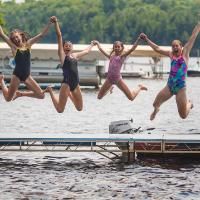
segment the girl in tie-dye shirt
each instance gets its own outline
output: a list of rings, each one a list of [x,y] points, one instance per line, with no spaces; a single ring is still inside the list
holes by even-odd
[[[190,111],[193,107],[193,103],[189,100],[187,99],[186,90],[186,82],[185,84],[187,73],[187,68],[189,59],[189,55],[195,41],[200,31],[200,21],[195,27],[187,43],[183,46],[182,47],[182,43],[178,40],[173,40],[172,45],[172,50],[170,51],[165,50],[161,48],[150,40],[143,32],[140,36],[143,40],[144,40],[157,52],[163,55],[167,56],[171,58],[171,67],[169,76],[167,84],[158,94],[155,99],[154,104],[153,102],[154,110],[150,116],[150,120],[153,120],[159,111],[160,106],[174,95],[176,96],[176,101],[179,114],[182,119],[185,119],[188,115]]]
[[[169,76],[167,84],[171,93],[175,95],[181,90],[181,89],[186,87],[186,83],[187,69],[187,65],[182,55],[181,55],[177,58],[174,56],[172,56],[171,61],[171,67]]]

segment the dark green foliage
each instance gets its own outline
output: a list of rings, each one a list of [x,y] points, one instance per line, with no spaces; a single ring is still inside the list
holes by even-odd
[[[3,14],[5,22],[5,29],[10,30],[17,27],[22,29],[28,32],[32,35],[38,34],[47,22],[50,16],[54,15],[58,17],[61,27],[64,39],[72,41],[74,43],[89,43],[92,39],[97,39],[101,42],[106,43],[112,43],[116,40],[120,40],[126,43],[130,43],[135,40],[139,33],[144,32],[154,41],[160,45],[170,45],[173,39],[178,39],[185,43],[190,35],[193,28],[200,18],[199,14],[200,0],[116,0],[55,0],[39,0],[41,1],[26,0],[25,3],[17,4],[13,1],[10,3],[1,3],[0,13]],[[55,30],[52,28],[47,36],[42,42],[55,43],[56,41]],[[195,48],[200,48],[200,41],[199,37],[195,44]],[[2,17],[0,14],[0,23],[3,24]]]

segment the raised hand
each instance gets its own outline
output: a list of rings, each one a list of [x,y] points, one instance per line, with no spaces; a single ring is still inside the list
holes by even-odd
[[[51,18],[50,16],[50,22],[53,23],[57,22],[58,21],[56,16],[52,16]]]
[[[94,41],[96,40],[92,40],[91,42],[91,46],[92,45],[94,46],[98,44]]]
[[[94,40],[91,42],[95,45],[99,45],[99,41],[95,40]]]
[[[141,33],[139,37],[143,40],[147,41],[145,40],[148,38],[146,34],[142,33]]]

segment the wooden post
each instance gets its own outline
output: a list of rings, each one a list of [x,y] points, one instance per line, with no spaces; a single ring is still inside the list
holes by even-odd
[[[163,76],[163,69],[162,65],[158,65],[158,62],[162,61],[161,60],[161,58],[157,56],[153,57],[152,58],[154,62],[154,66],[153,64],[152,70],[155,75],[155,78],[162,78]]]
[[[128,150],[129,148],[128,157],[128,162],[131,163],[135,161],[135,155],[134,142],[130,142],[128,143],[129,147]]]

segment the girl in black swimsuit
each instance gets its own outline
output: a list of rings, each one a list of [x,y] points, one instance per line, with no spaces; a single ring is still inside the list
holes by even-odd
[[[50,20],[43,31],[34,37],[29,39],[28,35],[26,33],[19,30],[15,30],[10,33],[10,37],[7,36],[3,31],[1,25],[0,28],[0,36],[10,47],[12,51],[13,56],[15,57],[15,61],[16,65],[12,75],[10,83],[9,88],[5,85],[4,79],[4,75],[0,75],[0,85],[2,89],[3,94],[6,101],[10,101],[13,100],[18,97],[24,96],[33,97],[37,98],[42,99],[44,98],[44,94],[43,91],[32,77],[30,74],[31,55],[30,52],[31,46],[44,36],[47,32],[50,26],[51,22]],[[18,89],[20,82],[24,82],[24,83],[30,91],[24,92],[19,92]]]
[[[64,77],[62,83],[64,83],[68,84],[71,92],[73,92],[75,90],[79,83],[79,79],[78,70],[77,64],[78,64],[76,59],[72,57],[68,56],[66,56],[64,62],[63,66],[62,67],[63,71],[63,75]]]
[[[62,113],[64,110],[69,96],[78,111],[81,111],[83,107],[83,104],[81,90],[79,84],[79,79],[77,63],[78,59],[87,54],[88,54],[94,45],[93,43],[86,49],[78,53],[72,53],[72,43],[68,41],[63,43],[62,39],[62,35],[60,29],[57,19],[54,15],[51,19],[55,24],[56,34],[57,34],[58,46],[58,53],[62,67],[63,71],[63,79],[59,94],[59,95],[58,99],[53,92],[52,88],[50,86],[46,88],[45,92],[49,92],[53,103],[57,112]]]

